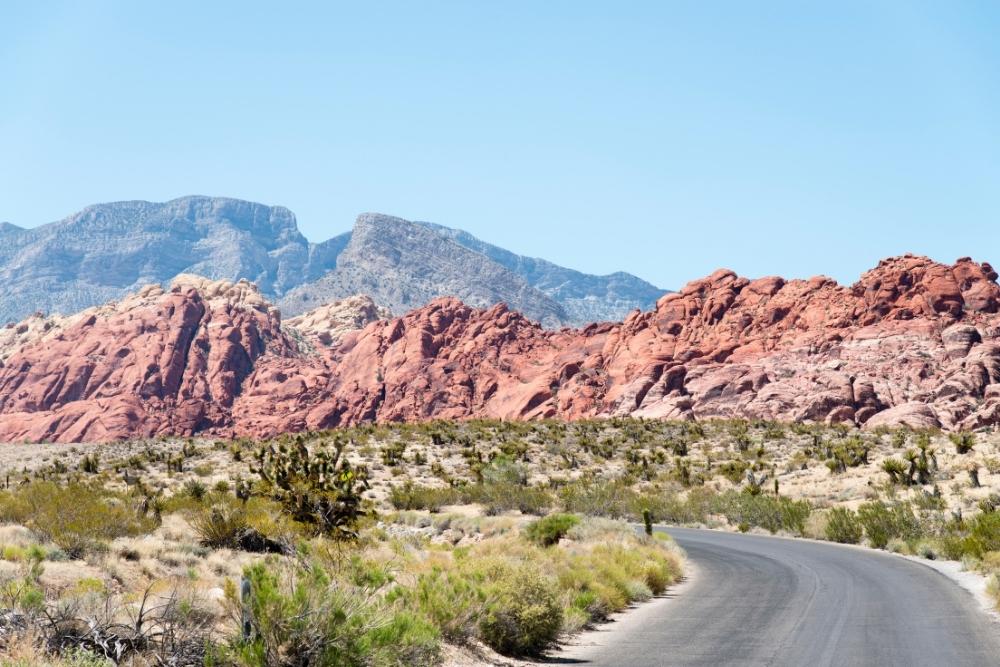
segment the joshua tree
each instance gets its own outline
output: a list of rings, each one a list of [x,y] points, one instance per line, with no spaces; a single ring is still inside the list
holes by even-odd
[[[971,464],[967,470],[970,480],[971,486],[974,488],[980,488],[981,486],[979,478],[978,468],[978,464]]]
[[[882,463],[882,468],[884,472],[888,474],[892,484],[903,484],[908,485],[912,484],[912,475],[908,476],[906,472],[906,464],[902,461],[896,458],[887,458]]]
[[[761,494],[764,486],[767,482],[768,476],[767,474],[762,475],[758,480],[752,471],[747,471],[747,479],[748,485],[745,490],[752,496],[756,496]]]
[[[283,505],[296,521],[314,526],[318,532],[340,537],[354,538],[357,522],[368,513],[364,508],[362,495],[369,487],[366,467],[353,467],[344,454],[345,443],[339,439],[334,440],[332,450],[322,449],[310,451],[302,436],[297,436],[289,447],[284,443],[262,447],[256,454],[256,464],[250,469],[260,477],[263,492]]]
[[[952,433],[949,437],[956,447],[956,452],[961,455],[967,454],[972,451],[975,444],[975,436],[972,432],[963,431],[956,433]]]

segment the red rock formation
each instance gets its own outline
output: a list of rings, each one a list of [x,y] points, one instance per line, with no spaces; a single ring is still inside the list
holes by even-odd
[[[484,416],[520,419],[634,414],[649,417],[696,418],[723,416],[971,428],[1000,422],[1000,289],[991,266],[963,259],[948,267],[919,256],[886,259],[849,288],[823,277],[786,281],[779,278],[745,279],[723,269],[660,299],[654,311],[631,314],[623,323],[592,325],[581,330],[546,331],[500,304],[487,310],[472,309],[453,299],[441,299],[396,319],[376,321],[335,341],[314,330],[291,332],[249,284],[179,284],[168,293],[153,287],[117,305],[86,312],[11,350],[0,370],[0,440],[98,440],[165,433],[270,434],[288,430],[317,429],[361,422]]]

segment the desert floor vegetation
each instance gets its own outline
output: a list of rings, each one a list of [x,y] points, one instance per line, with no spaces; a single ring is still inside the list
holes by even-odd
[[[332,432],[280,438],[270,442],[156,440],[114,445],[69,447],[4,471],[0,491],[0,665],[432,665],[440,662],[447,646],[473,646],[511,656],[538,656],[563,637],[636,602],[658,595],[682,575],[683,557],[667,538],[639,534],[625,522],[571,513],[552,513],[557,502],[547,489],[532,486],[517,461],[488,456],[469,484],[447,487],[463,494],[457,507],[397,508],[389,499],[426,492],[419,479],[396,485],[398,475],[378,475],[389,460],[396,467],[412,466],[403,446],[393,442],[376,448],[353,433]]]
[[[8,445],[0,459],[0,643],[5,655],[0,664],[433,665],[457,646],[480,647],[510,656],[538,656],[563,637],[664,590],[682,575],[683,557],[668,539],[633,528],[640,523],[696,525],[827,539],[927,557],[957,559],[993,578],[991,590],[1000,595],[1000,442],[996,432],[948,433],[734,420],[699,422],[610,419],[574,422],[438,421],[286,435],[268,441],[161,438],[103,445],[54,446]]]

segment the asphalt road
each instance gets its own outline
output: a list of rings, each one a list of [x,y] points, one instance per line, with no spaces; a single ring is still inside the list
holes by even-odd
[[[807,541],[671,528],[666,529],[685,550],[698,571],[690,582],[683,585],[674,599],[657,601],[641,606],[554,657],[555,663],[603,666],[773,665],[802,667],[847,666],[905,666],[950,667],[1000,665],[1000,627],[981,611],[973,596],[942,574],[923,565],[886,554]]]

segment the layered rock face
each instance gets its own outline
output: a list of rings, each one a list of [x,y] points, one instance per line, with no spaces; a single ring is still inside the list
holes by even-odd
[[[661,299],[656,310],[624,324],[636,331],[628,345],[645,340],[667,358],[664,365],[616,392],[617,411],[652,416],[747,416],[799,420],[847,421],[869,425],[907,423],[914,426],[975,427],[991,421],[987,388],[1000,380],[1000,318],[996,317],[1000,295],[993,269],[964,258],[949,268],[921,257],[907,256],[885,260],[849,289],[824,278],[786,282],[777,277],[749,281],[724,270]],[[673,390],[655,377],[656,373],[676,374]]]
[[[326,346],[332,345],[349,332],[361,329],[372,322],[382,319],[388,319],[392,316],[388,309],[378,306],[368,295],[354,295],[341,300],[332,301],[302,315],[286,320],[286,327]]]
[[[243,382],[261,356],[288,357],[296,348],[280,333],[279,315],[250,283],[213,282],[206,279],[180,277],[169,291],[153,285],[115,305],[87,310],[9,355],[0,371],[0,440],[31,440],[88,441],[166,433],[190,433],[228,422],[230,412]]]
[[[359,330],[322,331],[343,320],[318,312],[283,327],[276,312],[247,283],[210,286],[182,283],[165,292],[154,287],[104,311],[87,313],[11,351],[0,371],[0,440],[92,440],[164,433],[269,434],[374,421],[483,417],[520,419],[628,415],[690,419],[731,416],[972,429],[1000,422],[1000,290],[992,267],[963,258],[950,267],[916,256],[887,259],[849,288],[822,277],[806,280],[744,279],[724,269],[660,299],[653,310],[633,314],[620,324],[596,324],[577,330],[550,331],[502,305],[479,310],[445,297],[390,321],[359,314]]]

